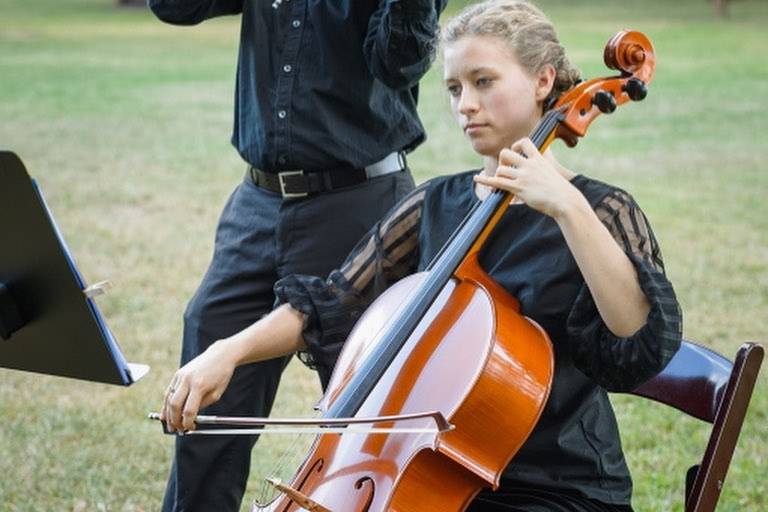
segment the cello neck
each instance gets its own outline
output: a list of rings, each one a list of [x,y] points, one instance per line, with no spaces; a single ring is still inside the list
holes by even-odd
[[[428,276],[417,288],[395,318],[389,322],[389,327],[381,334],[381,338],[370,355],[365,360],[354,376],[333,402],[325,416],[333,418],[354,416],[357,411],[395,358],[428,310],[448,282],[464,264],[474,258],[512,200],[511,193],[496,190],[468,214],[429,266]],[[558,110],[551,110],[544,115],[530,136],[534,144],[542,151],[551,143],[562,116]]]

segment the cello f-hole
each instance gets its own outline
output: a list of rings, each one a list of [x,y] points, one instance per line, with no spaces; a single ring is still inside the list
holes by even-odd
[[[356,481],[354,487],[357,490],[361,490],[366,486],[370,487],[368,494],[368,499],[360,510],[360,512],[368,512],[369,510],[375,494],[375,484],[373,480],[369,477],[363,477]]]
[[[315,461],[310,469],[306,472],[304,477],[296,488],[298,490],[302,490],[307,481],[313,474],[317,474],[321,473],[324,465],[324,458],[320,458]]]

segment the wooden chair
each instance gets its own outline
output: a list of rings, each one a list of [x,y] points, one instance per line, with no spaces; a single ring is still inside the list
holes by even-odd
[[[713,424],[708,443],[701,462],[689,469],[686,477],[685,512],[709,512],[715,509],[738,438],[765,351],[761,345],[747,342],[739,348],[734,362],[709,349],[684,339],[680,349],[663,371],[631,393],[672,406],[690,415]]]

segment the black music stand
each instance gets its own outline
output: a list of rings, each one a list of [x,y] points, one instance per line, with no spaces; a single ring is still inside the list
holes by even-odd
[[[127,363],[92,297],[93,288],[87,288],[35,181],[30,178],[21,160],[11,151],[0,151],[0,367],[128,386],[147,373],[149,366]]]

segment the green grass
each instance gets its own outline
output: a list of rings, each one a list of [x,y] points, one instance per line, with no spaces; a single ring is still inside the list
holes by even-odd
[[[141,511],[159,508],[173,443],[142,417],[160,405],[161,394],[178,361],[182,309],[209,262],[216,219],[229,192],[242,177],[245,167],[229,144],[238,25],[238,18],[218,19],[190,29],[163,25],[142,9],[116,9],[111,0],[0,0],[0,146],[17,152],[38,179],[88,282],[109,278],[117,285],[100,303],[128,358],[152,365],[152,373],[128,389],[0,369],[0,507],[3,511],[69,510]],[[742,340],[767,340],[764,322],[768,308],[768,223],[766,151],[768,96],[767,36],[768,3],[758,0],[733,1],[731,19],[718,20],[705,0],[625,2],[540,2],[556,23],[573,60],[589,77],[604,74],[601,55],[605,42],[617,29],[634,28],[647,32],[657,46],[658,70],[646,102],[623,107],[611,117],[600,118],[575,150],[556,149],[561,160],[574,169],[631,190],[653,223],[685,313],[685,334],[732,357]],[[628,459],[636,481],[636,510],[681,510],[684,471],[702,452],[708,425],[639,399],[617,395],[615,400]],[[766,375],[759,380],[719,506],[719,511],[766,510],[765,478],[768,449],[763,441],[768,411]],[[438,66],[424,79],[420,108],[430,139],[409,159],[419,181],[439,173],[461,170],[478,163],[450,117]],[[275,414],[305,414],[320,393],[314,375],[293,363],[282,385]],[[258,443],[246,502],[256,496],[261,480],[292,441]]]

